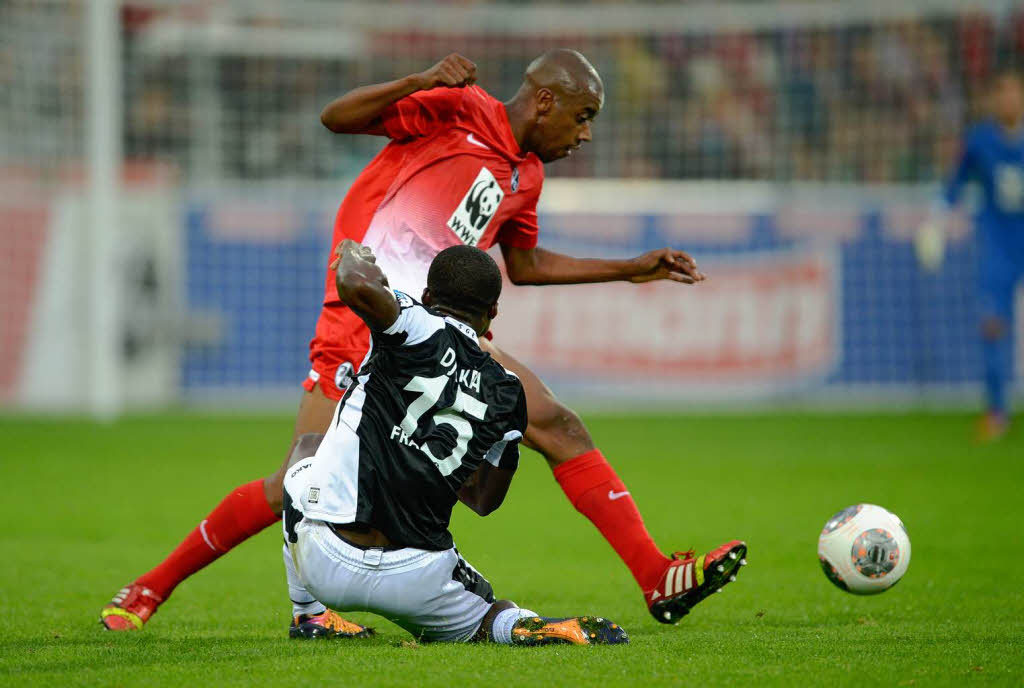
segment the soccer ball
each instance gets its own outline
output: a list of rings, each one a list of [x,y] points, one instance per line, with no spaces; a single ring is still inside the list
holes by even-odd
[[[868,504],[857,504],[840,511],[826,522],[818,541],[818,556],[825,575],[830,581],[843,590],[860,595],[881,593],[896,584],[906,572],[911,558],[911,542],[902,521],[894,514],[879,506]]]

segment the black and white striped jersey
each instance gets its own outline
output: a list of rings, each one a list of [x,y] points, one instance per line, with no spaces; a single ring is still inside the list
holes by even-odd
[[[422,306],[406,294],[395,291],[401,315],[386,331],[373,333],[370,352],[357,377],[340,402],[331,425],[315,457],[301,461],[289,469],[284,485],[293,507],[309,518],[340,524],[369,525],[383,532],[393,543],[428,550],[446,550],[454,545],[448,526],[459,488],[485,460],[501,468],[515,469],[518,464],[518,446],[527,425],[525,394],[519,380],[480,348],[476,333],[468,325]]]

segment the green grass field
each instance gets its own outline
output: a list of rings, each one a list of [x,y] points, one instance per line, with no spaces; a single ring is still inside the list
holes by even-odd
[[[97,612],[119,587],[157,562],[231,487],[274,469],[290,432],[289,416],[206,417],[190,414],[132,418],[107,427],[69,420],[0,419],[4,497],[0,597],[0,685],[437,685],[697,684],[952,685],[966,682],[1020,686],[1024,681],[1023,537],[1024,438],[1020,429],[998,446],[977,447],[970,444],[971,418],[959,415],[832,416],[809,415],[589,418],[593,434],[632,491],[656,540],[666,549],[706,548],[733,537],[748,541],[750,562],[737,582],[696,608],[678,627],[663,626],[651,620],[628,572],[588,522],[570,507],[540,458],[529,452],[503,509],[484,520],[459,507],[452,528],[463,554],[492,581],[497,593],[551,616],[596,612],[619,621],[631,634],[630,646],[525,648],[416,645],[399,628],[367,614],[351,615],[378,627],[375,640],[303,643],[287,640],[288,608],[277,527],[269,529],[182,585],[141,634],[111,634],[97,624]],[[816,560],[816,537],[827,517],[855,502],[877,502],[903,517],[913,541],[913,560],[902,584],[879,596],[858,599],[827,583]]]

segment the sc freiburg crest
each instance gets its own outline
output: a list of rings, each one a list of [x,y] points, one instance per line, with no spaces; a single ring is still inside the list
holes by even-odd
[[[354,379],[354,367],[351,363],[346,361],[339,365],[335,374],[335,385],[338,390],[345,391],[352,383]]]

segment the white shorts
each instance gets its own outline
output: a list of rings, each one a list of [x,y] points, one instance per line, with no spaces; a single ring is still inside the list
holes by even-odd
[[[384,616],[423,641],[442,641],[465,642],[473,637],[494,600],[493,591],[489,583],[453,549],[442,551],[427,551],[413,548],[385,551],[378,548],[362,549],[351,545],[339,538],[327,523],[303,518],[295,527],[297,542],[289,545],[296,568],[308,591],[323,604],[338,611],[368,611]]]

